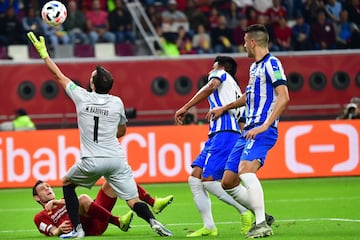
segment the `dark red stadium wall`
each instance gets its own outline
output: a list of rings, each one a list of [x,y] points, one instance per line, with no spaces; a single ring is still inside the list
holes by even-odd
[[[112,72],[115,82],[113,94],[121,96],[124,101],[126,107],[134,107],[141,113],[152,110],[159,111],[159,116],[138,115],[138,119],[159,119],[172,117],[172,114],[160,114],[161,110],[170,110],[174,111],[193,95],[201,84],[201,78],[206,76],[213,63],[211,58],[203,58],[197,59],[189,58],[187,59],[167,59],[141,60],[97,62],[58,62],[60,67],[66,75],[79,82],[82,86],[87,87],[90,74],[96,64],[100,64]],[[299,88],[299,90],[290,90],[291,102],[285,116],[309,114],[336,114],[340,109],[331,109],[307,110],[295,110],[295,106],[310,105],[323,105],[327,104],[342,105],[347,103],[351,97],[360,95],[360,66],[360,54],[344,54],[328,55],[291,56],[280,56],[287,75],[298,73],[304,81],[303,85],[299,84],[299,79],[294,80],[288,79],[293,89]],[[56,86],[52,85],[52,76],[42,62],[35,64],[12,64],[0,66],[0,92],[1,100],[0,115],[9,116],[13,114],[15,108],[24,107],[30,114],[63,114],[76,112],[73,105],[61,88],[56,95]],[[238,65],[237,77],[242,88],[246,85],[248,78],[248,70],[251,60],[244,56],[236,58]],[[346,79],[341,78],[340,83],[344,82],[344,89],[337,89],[332,82],[334,74],[340,71],[346,73],[350,84],[346,84]],[[311,86],[309,82],[313,73],[323,73],[325,79],[320,76],[313,78],[316,86]],[[154,80],[159,77],[163,79],[155,86],[160,95],[155,94],[152,85]],[[180,85],[176,90],[176,80],[180,77],[185,77]],[[20,87],[25,80],[33,84],[33,89],[25,84],[25,88]],[[25,94],[29,99],[25,100],[20,97],[19,91]],[[198,108],[207,108],[207,103],[202,103]],[[190,80],[192,87],[190,87],[188,80]]]

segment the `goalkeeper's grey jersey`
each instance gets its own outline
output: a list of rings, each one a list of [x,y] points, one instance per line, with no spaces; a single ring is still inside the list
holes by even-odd
[[[83,88],[78,86],[72,82],[66,86],[66,92],[73,101],[75,103],[77,115],[78,127],[80,131],[80,147],[81,157],[116,157],[121,155],[121,147],[116,136],[117,130],[119,124],[125,124],[127,120],[122,100],[118,97],[108,94],[98,94],[94,92],[89,92]]]

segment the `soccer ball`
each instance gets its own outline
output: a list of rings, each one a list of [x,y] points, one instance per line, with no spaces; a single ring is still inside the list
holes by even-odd
[[[41,12],[42,18],[47,24],[55,27],[60,25],[61,24],[66,20],[67,14],[67,10],[65,6],[61,2],[57,1],[48,1],[43,7]]]

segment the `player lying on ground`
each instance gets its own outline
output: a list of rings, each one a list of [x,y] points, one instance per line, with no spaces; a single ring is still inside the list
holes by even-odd
[[[128,229],[133,215],[132,211],[120,217],[112,215],[111,212],[118,198],[107,182],[104,182],[97,195],[96,199],[92,201],[91,197],[85,194],[80,195],[79,200],[80,206],[79,211],[86,235],[91,236],[101,235],[107,228],[108,224],[110,223],[120,228],[121,230],[126,232]],[[35,183],[33,190],[33,197],[44,209],[35,215],[34,222],[40,232],[48,236],[58,236],[63,233],[67,233],[71,231],[73,227],[66,210],[64,199],[55,200],[55,194],[49,184],[40,180]],[[140,199],[151,205],[154,212],[159,213],[172,201],[173,197],[172,195],[162,198],[153,198],[145,189],[138,185]]]

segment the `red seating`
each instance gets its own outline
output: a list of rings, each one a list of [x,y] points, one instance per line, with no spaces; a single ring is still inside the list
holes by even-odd
[[[82,57],[86,58],[87,57],[91,57],[89,58],[95,57],[95,53],[94,46],[90,44],[75,44],[74,47],[74,56],[77,57]]]
[[[118,56],[134,56],[135,52],[134,51],[134,46],[130,43],[117,43],[115,46],[115,54]]]
[[[29,54],[29,58],[34,59],[39,59],[40,57],[39,53],[37,51],[33,45],[29,45],[28,48]]]
[[[0,59],[8,59],[8,50],[7,46],[0,46]]]

